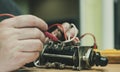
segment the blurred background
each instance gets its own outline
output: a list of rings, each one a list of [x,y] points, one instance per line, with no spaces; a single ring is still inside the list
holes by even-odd
[[[25,14],[32,14],[37,16],[45,20],[49,25],[52,24],[57,23],[61,23],[65,22],[74,23],[77,27],[79,30],[79,35],[81,35],[85,33],[93,33],[97,39],[98,49],[102,50],[107,49],[120,49],[120,19],[120,0],[14,0],[24,15]],[[84,38],[82,44],[85,45],[91,45],[93,42],[92,38],[90,36],[86,36],[88,37]]]

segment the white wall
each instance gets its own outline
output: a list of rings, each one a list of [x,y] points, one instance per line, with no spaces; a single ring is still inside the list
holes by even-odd
[[[103,29],[102,34],[103,32],[102,37],[103,35],[102,41],[103,45],[102,43],[103,47],[103,49],[113,49],[114,47],[114,0],[102,0],[102,25],[103,23],[102,27],[103,27],[102,31]]]
[[[102,50],[105,49],[113,49],[114,47],[114,27],[113,22],[114,22],[113,18],[114,20],[113,11],[114,11],[113,8],[113,0],[82,0],[78,1],[80,2],[80,20],[81,28],[80,26],[81,32],[80,30],[81,34],[87,33],[91,33],[95,35],[97,41],[98,47],[98,49]],[[85,41],[81,44],[85,45],[89,45],[93,43],[93,41],[91,39],[93,38],[87,37],[83,40]]]

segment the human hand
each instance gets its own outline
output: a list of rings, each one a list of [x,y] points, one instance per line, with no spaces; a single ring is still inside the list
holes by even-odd
[[[17,16],[13,18],[11,18],[4,20],[0,23],[0,72],[7,72],[15,70],[23,66],[27,63],[34,61],[39,55],[39,50],[40,52],[43,47],[43,43],[45,40],[45,36],[42,32],[47,30],[47,25],[43,20],[31,15],[20,15],[22,16]]]

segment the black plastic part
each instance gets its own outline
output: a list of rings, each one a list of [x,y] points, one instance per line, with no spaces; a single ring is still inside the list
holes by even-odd
[[[106,66],[108,63],[108,59],[105,57],[101,56],[99,52],[95,52],[97,53],[93,52],[95,53],[93,59],[94,64],[97,66]]]

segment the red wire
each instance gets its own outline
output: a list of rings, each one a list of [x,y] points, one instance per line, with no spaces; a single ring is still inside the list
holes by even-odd
[[[6,14],[0,14],[0,18],[2,16],[14,17],[16,17],[14,15],[5,13]]]
[[[55,26],[60,27],[61,27],[64,35],[65,40],[67,40],[67,36],[63,27],[62,24],[54,24],[50,26],[49,26],[48,30],[53,27]]]
[[[58,38],[52,34],[48,32],[44,32],[45,35],[49,38],[54,41],[58,41]]]

